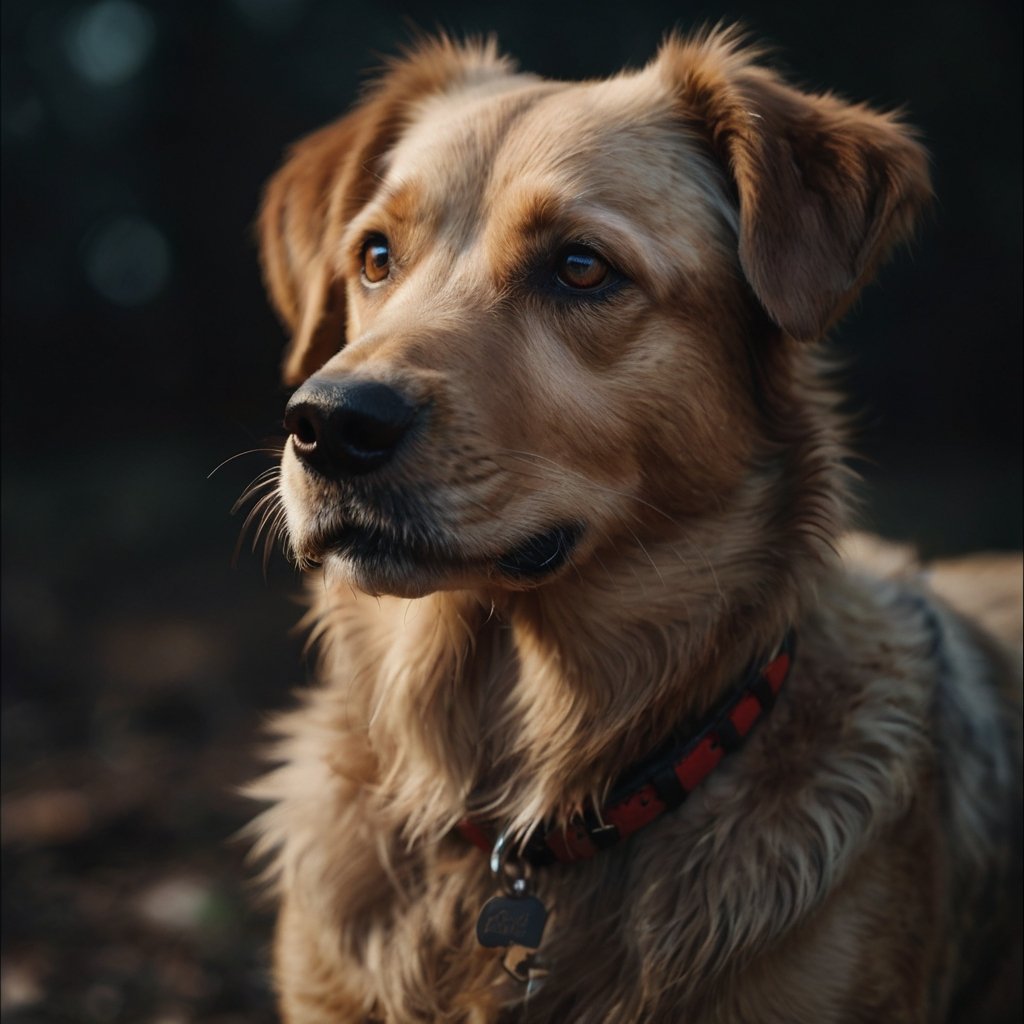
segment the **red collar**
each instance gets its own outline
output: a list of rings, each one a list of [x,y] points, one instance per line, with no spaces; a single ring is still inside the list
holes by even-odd
[[[659,750],[619,778],[599,814],[593,808],[564,828],[551,828],[541,825],[531,834],[522,852],[523,859],[538,867],[556,862],[570,863],[593,857],[599,851],[622,841],[667,812],[678,806],[724,757],[742,744],[758,721],[769,712],[791,668],[795,648],[793,632],[788,633],[776,654],[764,666],[753,665],[740,684],[719,703],[687,739],[673,738]],[[496,837],[488,826],[467,818],[456,826],[462,837],[490,853]]]

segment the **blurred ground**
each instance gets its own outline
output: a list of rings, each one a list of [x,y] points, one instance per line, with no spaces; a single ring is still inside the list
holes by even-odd
[[[558,9],[537,0],[491,10],[467,3],[350,5],[339,0],[5,0],[3,7],[3,548],[2,1015],[4,1024],[254,1022],[274,1020],[266,967],[271,928],[235,834],[254,812],[236,790],[256,773],[260,723],[307,678],[299,639],[288,632],[299,616],[297,578],[277,555],[264,582],[259,557],[246,552],[230,566],[241,523],[228,512],[245,485],[271,462],[257,451],[209,472],[234,454],[263,447],[279,428],[282,397],[275,378],[281,335],[262,294],[249,230],[261,186],[287,143],[348,105],[364,68],[407,37],[405,13],[422,26],[496,30],[529,70],[568,77],[602,74],[649,57],[665,27],[739,15],[783,50],[784,62],[803,81],[888,105],[906,101],[933,153],[939,203],[917,244],[886,271],[836,338],[865,459],[866,524],[936,554],[1021,545],[1020,5],[865,2],[852,8],[752,0],[739,9],[655,1],[638,11],[611,5]]]
[[[57,498],[30,476],[9,476],[4,487],[4,517],[8,538],[3,577],[3,1021],[259,1022],[273,1020],[266,970],[271,921],[261,910],[243,842],[232,839],[255,809],[235,791],[256,774],[262,708],[282,704],[303,675],[299,645],[286,637],[298,610],[288,596],[299,589],[280,559],[264,584],[256,556],[243,555],[236,570],[229,564],[240,523],[226,516],[244,480],[205,480],[204,450],[184,453],[177,447],[95,453],[95,461],[66,468]],[[116,519],[102,512],[111,500],[123,511]]]

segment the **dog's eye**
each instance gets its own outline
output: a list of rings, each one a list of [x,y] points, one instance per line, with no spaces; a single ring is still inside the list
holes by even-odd
[[[362,251],[362,272],[367,282],[374,284],[384,280],[390,274],[391,258],[388,240],[382,235],[371,235],[364,243]]]
[[[578,291],[588,291],[595,290],[608,283],[612,276],[611,267],[604,259],[588,248],[581,246],[571,246],[558,255],[555,270],[558,283],[567,288]]]

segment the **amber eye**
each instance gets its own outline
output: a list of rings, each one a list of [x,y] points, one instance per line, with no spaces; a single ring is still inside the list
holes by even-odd
[[[556,275],[559,283],[570,289],[584,291],[597,289],[608,282],[612,272],[608,263],[591,250],[582,246],[574,246],[563,251],[556,260]]]
[[[372,235],[365,240],[362,251],[362,271],[367,283],[378,283],[389,276],[391,263],[391,258],[388,240],[382,235]]]

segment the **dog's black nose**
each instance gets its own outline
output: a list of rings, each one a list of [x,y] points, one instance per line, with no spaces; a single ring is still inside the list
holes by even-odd
[[[411,425],[417,409],[399,393],[385,384],[368,381],[333,381],[312,377],[293,394],[286,408],[284,424],[290,434],[295,453],[314,470],[329,476],[348,476],[370,472],[389,461]]]

